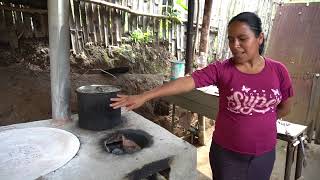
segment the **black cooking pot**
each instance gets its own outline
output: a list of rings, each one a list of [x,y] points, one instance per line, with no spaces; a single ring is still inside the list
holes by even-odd
[[[79,123],[80,128],[92,130],[104,130],[112,128],[121,123],[121,108],[113,109],[110,105],[111,101],[110,98],[116,97],[117,93],[121,90],[118,87],[110,85],[89,85],[87,86],[81,86],[76,90],[77,94],[78,105]]]

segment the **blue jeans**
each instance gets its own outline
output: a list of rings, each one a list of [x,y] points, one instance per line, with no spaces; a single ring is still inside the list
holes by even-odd
[[[242,154],[222,148],[222,147],[212,142],[209,155],[212,172],[213,176],[213,180],[269,180],[270,178],[273,167],[275,160],[275,148],[271,151],[258,156]]]

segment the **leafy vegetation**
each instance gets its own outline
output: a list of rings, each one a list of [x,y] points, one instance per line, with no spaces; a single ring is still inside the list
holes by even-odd
[[[130,38],[132,42],[137,43],[147,43],[152,42],[153,38],[152,32],[151,32],[148,30],[147,32],[143,32],[142,30],[138,28],[138,29],[135,30],[130,34]]]
[[[171,6],[168,6],[168,11],[166,15],[170,17],[170,19],[180,24],[184,23],[182,22],[181,11],[175,7]]]

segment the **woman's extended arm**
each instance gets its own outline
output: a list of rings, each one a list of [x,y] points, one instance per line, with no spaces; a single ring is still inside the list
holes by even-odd
[[[277,117],[278,119],[283,117],[289,114],[291,109],[292,103],[292,97],[290,97],[286,100],[281,102],[277,107]]]
[[[111,105],[114,109],[122,107],[126,107],[127,110],[131,110],[139,107],[149,100],[160,97],[173,95],[181,93],[190,91],[195,88],[195,84],[193,78],[190,76],[187,77],[183,77],[165,84],[159,87],[157,87],[151,90],[138,95],[126,96],[128,95],[120,95],[119,94],[117,98],[111,98],[111,102],[112,100],[113,102]]]

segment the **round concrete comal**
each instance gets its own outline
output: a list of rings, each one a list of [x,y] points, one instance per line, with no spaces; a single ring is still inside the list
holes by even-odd
[[[80,145],[79,139],[71,133],[61,129],[42,127],[32,128],[16,129],[0,132],[0,176],[2,180],[8,179],[12,180],[29,179],[34,179],[47,174],[63,166],[75,156],[79,149]]]

